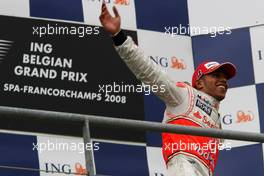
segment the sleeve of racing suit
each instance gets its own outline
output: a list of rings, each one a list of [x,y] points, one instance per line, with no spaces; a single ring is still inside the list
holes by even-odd
[[[115,47],[120,56],[124,61],[137,78],[145,84],[151,86],[155,85],[159,87],[158,91],[157,92],[153,92],[167,104],[174,106],[176,106],[183,102],[181,95],[180,90],[176,85],[176,83],[169,78],[168,75],[163,72],[161,68],[160,68],[144,54],[143,50],[135,44],[131,37],[128,36],[126,40],[120,45]]]

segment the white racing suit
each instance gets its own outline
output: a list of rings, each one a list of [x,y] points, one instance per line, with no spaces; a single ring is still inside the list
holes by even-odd
[[[163,123],[182,125],[206,128],[220,128],[220,121],[218,111],[219,101],[208,95],[191,87],[187,84],[180,82],[175,83],[154,62],[150,60],[138,46],[134,44],[133,40],[129,36],[126,41],[121,45],[116,47],[116,50],[127,65],[137,78],[147,85],[162,87],[166,89],[159,89],[154,93],[166,103],[166,109],[164,115]],[[217,139],[209,137],[194,136],[177,134],[162,133],[162,140],[163,144],[162,148],[163,152],[163,156],[167,166],[169,176],[211,176],[214,170],[218,156],[218,145],[220,141]]]

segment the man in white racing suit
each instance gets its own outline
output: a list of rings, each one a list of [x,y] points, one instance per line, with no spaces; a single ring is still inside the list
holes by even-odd
[[[166,109],[164,115],[163,123],[173,124],[206,128],[212,128],[221,129],[219,113],[218,115],[219,102],[224,99],[228,86],[226,81],[236,75],[236,69],[234,65],[228,62],[220,64],[218,62],[206,61],[200,64],[196,69],[192,78],[192,86],[182,82],[174,83],[155,63],[145,56],[143,51],[134,43],[132,39],[124,34],[120,28],[120,17],[115,7],[113,9],[115,17],[112,17],[106,7],[105,2],[102,5],[102,11],[100,16],[100,20],[105,30],[111,34],[117,51],[120,56],[137,78],[147,85],[156,86],[166,88],[153,92],[166,103]],[[167,166],[169,176],[209,176],[213,175],[214,170],[218,156],[218,148],[219,140],[211,137],[196,136],[176,134],[166,133],[162,133],[163,151],[163,156]]]

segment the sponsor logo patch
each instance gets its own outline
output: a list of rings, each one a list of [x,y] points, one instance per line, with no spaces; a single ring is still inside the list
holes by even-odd
[[[212,112],[212,108],[205,103],[198,99],[197,98],[196,105],[196,106],[200,108],[202,110],[207,114],[210,116]]]

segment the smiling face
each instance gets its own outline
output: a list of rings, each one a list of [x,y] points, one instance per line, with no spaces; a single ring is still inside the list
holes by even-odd
[[[224,70],[220,69],[218,69],[206,75],[205,75],[198,80],[196,81],[196,85],[197,89],[215,98],[220,101],[224,99],[228,88],[227,79],[227,75],[226,75]]]

